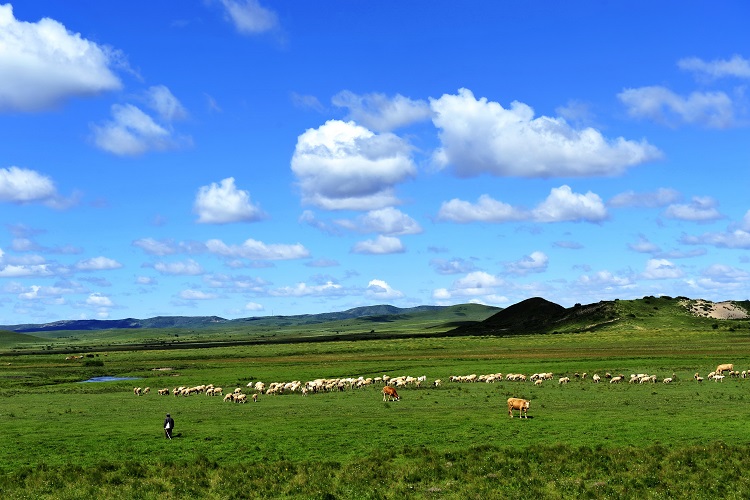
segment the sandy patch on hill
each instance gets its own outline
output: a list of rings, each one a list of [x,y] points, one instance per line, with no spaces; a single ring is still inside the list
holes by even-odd
[[[161,368],[152,368],[152,371],[170,371],[174,369],[171,367],[163,367]]]
[[[697,316],[719,319],[745,319],[750,317],[745,310],[728,301],[715,303],[707,300],[698,299],[691,304],[685,303],[691,313]]]

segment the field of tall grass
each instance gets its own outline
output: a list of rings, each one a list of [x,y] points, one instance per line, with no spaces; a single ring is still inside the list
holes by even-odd
[[[69,361],[62,354],[0,356],[0,498],[621,498],[748,498],[750,485],[743,472],[750,455],[750,379],[695,382],[693,373],[705,375],[719,363],[732,362],[738,370],[750,369],[750,336],[741,330],[665,328],[492,338],[423,338],[190,349],[101,352],[87,350],[83,358]],[[260,395],[258,403],[237,404],[204,395],[158,397],[156,389],[209,384],[251,392],[246,383],[375,376],[427,376],[426,385],[399,390],[401,401],[383,402],[379,386],[319,394]],[[555,378],[537,387],[528,382],[450,383],[450,375],[536,372],[554,372]],[[673,384],[593,384],[589,377],[606,374],[646,373],[675,378]],[[528,419],[508,418],[505,400],[512,395],[532,400]],[[165,439],[161,423],[168,412],[177,420],[174,440]],[[81,383],[96,376],[135,377],[125,382]],[[149,396],[134,396],[134,386],[152,388]],[[573,379],[564,386],[556,382],[563,375]],[[436,378],[444,381],[439,388],[430,385]],[[588,379],[575,378],[586,371]]]

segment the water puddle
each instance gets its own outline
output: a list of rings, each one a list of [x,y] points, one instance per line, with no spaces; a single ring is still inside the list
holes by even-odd
[[[130,380],[136,380],[141,377],[123,377],[103,376],[100,377],[94,377],[90,379],[79,382],[82,383],[107,382],[119,381]]]

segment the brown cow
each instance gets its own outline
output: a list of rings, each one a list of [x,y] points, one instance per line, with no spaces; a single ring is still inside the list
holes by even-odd
[[[526,419],[528,417],[527,412],[530,405],[529,401],[524,399],[511,397],[507,400],[508,406],[508,412],[510,417],[513,418],[513,410],[519,410],[519,418],[523,418],[524,414]]]
[[[716,374],[721,374],[725,371],[730,371],[730,372],[734,370],[733,365],[734,364],[719,364],[716,370]]]
[[[391,386],[385,385],[382,390],[384,397],[383,401],[388,401],[393,400],[397,401],[401,399],[399,397],[395,388]]]

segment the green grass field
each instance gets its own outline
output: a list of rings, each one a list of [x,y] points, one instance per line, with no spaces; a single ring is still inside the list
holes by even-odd
[[[619,498],[749,498],[750,482],[742,473],[750,457],[750,379],[727,378],[722,382],[692,380],[695,371],[705,376],[720,363],[733,362],[737,370],[750,369],[750,336],[747,328],[687,328],[668,324],[585,332],[507,337],[412,338],[350,342],[293,343],[199,349],[121,351],[86,350],[82,359],[66,360],[63,353],[31,355],[7,351],[0,362],[0,498]],[[276,382],[341,377],[375,376],[426,375],[428,385],[400,389],[401,401],[383,402],[379,386],[332,393],[261,395],[258,403],[237,404],[204,395],[158,397],[156,389],[212,383],[229,391],[255,381]],[[536,386],[529,382],[450,383],[450,375],[553,372],[555,379]],[[590,375],[645,373],[677,378],[672,384],[598,384],[574,378],[576,372]],[[508,419],[505,400],[512,395],[531,399],[530,419]],[[165,440],[161,424],[167,411],[176,419],[175,439]],[[80,383],[94,376],[138,377],[127,382]],[[134,396],[134,386],[151,388],[150,395]],[[556,381],[565,374],[573,380],[565,386]],[[442,387],[428,386],[440,377]]]

